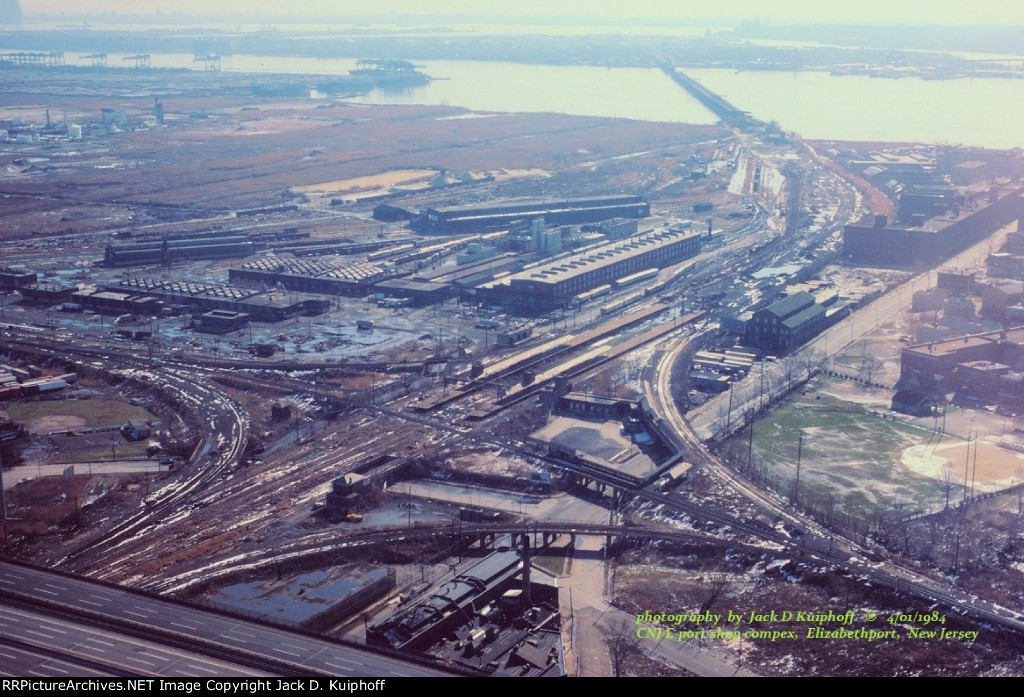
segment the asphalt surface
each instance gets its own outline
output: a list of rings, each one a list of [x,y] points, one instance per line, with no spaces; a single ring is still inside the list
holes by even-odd
[[[36,626],[30,634],[26,628],[32,620],[11,604],[0,601],[0,636],[23,641],[33,636],[39,648],[72,652],[91,645],[90,659],[111,663],[110,668],[154,674],[161,670],[196,670],[194,674],[204,674],[206,664],[184,662],[187,655],[202,648],[204,653],[221,650],[227,655],[271,659],[290,673],[344,677],[428,677],[450,675],[447,671],[418,665],[353,647],[341,646],[332,642],[227,616],[84,579],[68,577],[0,560],[0,598],[11,598],[39,604],[79,618],[100,618],[118,625],[120,635],[133,628],[146,631],[150,641],[159,636],[161,648],[148,646],[138,650],[116,650],[118,645],[104,646],[103,642],[111,643],[109,636],[75,630],[62,619]],[[167,643],[185,646],[185,653],[167,648]]]

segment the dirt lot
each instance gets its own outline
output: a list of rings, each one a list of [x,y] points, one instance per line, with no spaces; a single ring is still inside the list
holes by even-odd
[[[792,560],[767,553],[759,558],[731,552],[723,558],[698,549],[654,550],[635,548],[621,554],[614,575],[614,603],[630,613],[675,614],[709,612],[721,616],[717,622],[665,624],[675,630],[706,631],[703,638],[684,638],[693,645],[728,650],[736,661],[762,675],[894,676],[898,675],[1020,675],[1019,646],[1014,638],[949,616],[932,627],[956,631],[978,631],[976,640],[911,639],[910,629],[920,629],[912,623],[887,619],[916,609],[925,615],[929,608],[913,608],[911,603],[854,581],[840,573],[803,567]],[[828,631],[865,629],[895,631],[897,636],[868,640],[809,637],[808,631],[816,626]],[[853,610],[853,623],[844,626],[834,621],[805,621],[796,617],[795,612],[843,614]],[[772,637],[772,633],[794,632],[793,636]],[[743,619],[729,623],[730,611]],[[781,614],[787,610],[792,613],[787,620]],[[725,632],[739,632],[739,636],[726,636]]]
[[[65,399],[57,400],[17,401],[8,404],[6,408],[12,418],[25,424],[27,429],[34,433],[49,433],[56,430],[62,430],[60,425],[66,425],[65,429],[80,426],[96,426],[119,425],[131,419],[154,419],[154,415],[142,407],[129,402],[112,399]]]

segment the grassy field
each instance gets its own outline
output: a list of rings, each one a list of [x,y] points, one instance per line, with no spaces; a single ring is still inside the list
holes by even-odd
[[[941,482],[912,472],[901,460],[905,449],[928,442],[929,433],[882,418],[860,405],[815,392],[812,384],[805,394],[797,394],[756,422],[754,427],[753,450],[755,457],[765,462],[771,479],[780,491],[789,493],[795,481],[799,439],[802,433],[800,453],[800,496],[831,494],[841,507],[850,512],[869,512],[879,506],[890,506],[898,502],[922,509],[941,500]],[[733,439],[732,448],[746,453],[748,430]]]
[[[135,406],[123,401],[100,399],[89,399],[87,400],[57,400],[12,402],[5,406],[11,418],[19,422],[28,422],[45,416],[64,415],[85,419],[85,426],[100,426],[125,423],[128,419],[151,419],[156,417],[141,406]]]
[[[89,444],[60,450],[55,455],[53,462],[60,463],[108,462],[112,460],[112,450],[108,442],[107,444]],[[145,457],[147,442],[126,443],[117,435],[116,446],[116,456],[118,461]]]

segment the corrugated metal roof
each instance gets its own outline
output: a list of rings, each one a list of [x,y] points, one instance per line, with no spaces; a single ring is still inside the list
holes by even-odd
[[[813,296],[804,290],[776,301],[764,309],[781,320],[785,319],[813,305],[815,301]]]

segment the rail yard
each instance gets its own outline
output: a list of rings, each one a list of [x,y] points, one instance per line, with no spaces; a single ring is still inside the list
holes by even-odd
[[[168,77],[128,69],[63,72],[35,65],[4,69],[11,83],[0,98],[0,190],[4,247],[0,272],[0,451],[3,455],[4,557],[132,591],[141,603],[194,603],[243,624],[194,636],[198,653],[258,672],[331,674],[330,663],[269,655],[276,639],[263,637],[262,661],[248,663],[239,633],[295,630],[311,656],[359,656],[361,675],[402,674],[402,652],[415,651],[409,675],[606,675],[618,672],[614,631],[644,612],[840,605],[868,616],[940,612],[956,636],[941,674],[1021,674],[1021,546],[1017,527],[1002,541],[1000,575],[986,567],[986,551],[961,540],[969,516],[1009,526],[1022,484],[1011,476],[978,497],[964,475],[960,507],[930,499],[884,515],[800,486],[800,450],[794,476],[754,461],[754,430],[779,417],[772,407],[795,397],[821,403],[816,381],[846,379],[861,387],[864,404],[922,386],[870,362],[866,343],[911,321],[912,306],[941,279],[940,266],[975,266],[1021,231],[1020,155],[995,150],[948,156],[950,177],[964,161],[990,164],[988,178],[916,198],[940,219],[944,259],[862,276],[856,254],[893,255],[883,231],[925,231],[920,211],[889,221],[897,195],[864,168],[923,159],[919,151],[877,154],[867,145],[807,142],[751,117],[665,63],[659,67],[723,118],[717,126],[700,126],[530,113],[475,113],[453,107],[380,106],[268,93],[278,77],[183,70]],[[886,643],[851,642],[830,657],[819,642],[759,642],[780,626],[768,617],[751,622],[749,640],[632,646],[647,674],[890,674],[934,671],[930,645],[915,645],[901,666]],[[911,341],[926,358],[930,344],[998,328],[940,320],[941,299]],[[26,606],[58,606],[18,585],[43,572],[4,561],[0,584]],[[974,400],[949,418],[976,441],[997,413]],[[913,523],[936,538],[930,556],[910,554],[895,530]],[[947,438],[937,405],[904,426]],[[133,620],[69,603],[65,611],[126,629]],[[857,228],[857,254],[843,252],[845,227]],[[93,657],[90,666],[143,674]],[[843,369],[862,344],[859,372]],[[346,590],[318,601],[319,587]],[[152,640],[174,630],[152,626]]]

